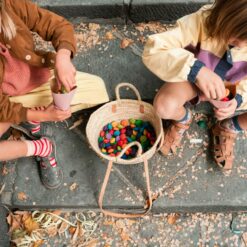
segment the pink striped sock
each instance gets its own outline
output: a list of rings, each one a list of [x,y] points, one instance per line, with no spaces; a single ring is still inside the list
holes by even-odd
[[[50,166],[55,168],[56,166],[57,168],[57,163],[55,157],[50,157],[52,158],[48,158],[50,165]],[[42,161],[41,160],[40,165],[41,167],[45,169],[47,168],[47,164]]]
[[[32,141],[24,141],[27,145],[27,149],[28,149],[26,157],[27,156],[35,156],[46,157],[50,155],[52,151],[52,144],[50,140],[46,138],[41,138],[40,140]]]
[[[56,167],[57,165],[57,163],[55,157],[50,157],[52,158],[49,158],[50,165],[53,167]]]
[[[37,121],[31,121],[27,122],[31,124],[32,125],[34,126],[31,128],[31,133],[34,134],[39,132],[41,127],[41,123]]]

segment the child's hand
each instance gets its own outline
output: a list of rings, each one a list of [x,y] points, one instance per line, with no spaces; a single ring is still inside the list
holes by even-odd
[[[225,95],[225,88],[224,83],[220,77],[215,73],[206,67],[205,66],[201,68],[197,76],[197,79],[196,84],[198,87],[202,92],[208,99],[215,99],[219,100],[223,98]]]
[[[38,121],[42,122],[57,121],[62,121],[70,117],[71,115],[71,110],[64,111],[57,108],[52,104],[43,110],[36,110],[28,109],[27,114],[27,120],[30,121]]]
[[[236,110],[237,106],[237,102],[234,98],[229,104],[230,105],[226,108],[215,109],[214,112],[215,112],[215,116],[218,120],[222,120],[228,118],[234,114]]]
[[[58,78],[60,81],[64,86],[67,92],[69,92],[76,84],[75,76],[76,74],[76,70],[74,66],[71,61],[70,57],[71,53],[69,50],[65,49],[59,49],[56,56],[56,63],[55,65]]]

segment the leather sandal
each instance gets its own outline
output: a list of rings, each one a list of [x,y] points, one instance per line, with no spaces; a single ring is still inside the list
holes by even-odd
[[[214,158],[216,164],[224,170],[228,170],[232,169],[234,157],[234,149],[235,141],[237,134],[237,133],[222,127],[219,121],[212,129],[213,138],[213,142],[214,148],[213,146]]]
[[[182,138],[185,130],[189,129],[189,128],[192,121],[191,119],[187,124],[182,124],[178,122],[174,121],[172,121],[172,123],[167,130],[164,130],[164,143],[160,150],[162,154],[166,156],[171,153],[176,155],[176,151],[179,146],[180,148]]]

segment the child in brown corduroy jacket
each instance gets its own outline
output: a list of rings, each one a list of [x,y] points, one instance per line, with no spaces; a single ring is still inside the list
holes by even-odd
[[[55,144],[51,136],[50,129],[44,126],[41,122],[54,121],[61,121],[70,117],[72,112],[76,111],[108,101],[108,97],[103,80],[96,76],[81,72],[77,72],[71,61],[75,54],[76,50],[76,42],[72,25],[65,19],[47,10],[39,8],[37,5],[27,0],[0,0],[0,137],[7,131],[12,124],[23,124],[36,139],[35,140],[15,141],[0,141],[0,161],[14,159],[27,156],[36,156],[39,164],[41,179],[46,188],[52,189],[58,187],[62,181],[62,170],[56,159]],[[66,111],[59,110],[52,104],[52,100],[50,88],[50,81],[54,72],[50,69],[55,69],[59,81],[69,92],[76,84],[77,88],[77,92],[71,104],[71,108]],[[32,32],[35,32],[47,41],[51,41],[56,52],[47,52],[35,50]],[[96,87],[98,91],[94,91]]]

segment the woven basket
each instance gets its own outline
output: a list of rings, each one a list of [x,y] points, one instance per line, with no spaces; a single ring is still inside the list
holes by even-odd
[[[150,104],[142,101],[138,91],[131,83],[119,83],[115,90],[116,94],[116,100],[106,104],[98,109],[91,115],[86,128],[87,137],[92,148],[99,156],[109,161],[105,177],[99,197],[99,206],[104,214],[123,218],[128,217],[133,218],[143,216],[151,209],[152,205],[149,174],[148,169],[148,161],[162,145],[163,139],[163,131],[162,122],[154,110],[153,106]],[[111,171],[113,163],[128,165],[136,164],[144,162],[144,167],[147,185],[148,199],[148,208],[143,212],[130,214],[120,213],[104,210],[102,206],[105,191]],[[112,157],[102,153],[98,145],[98,140],[99,134],[105,125],[113,121],[120,121],[124,119],[131,119],[129,118],[139,119],[150,122],[155,130],[156,136],[156,140],[153,146],[149,150],[142,154],[142,147],[140,143],[136,141],[128,144],[117,157]],[[119,89],[123,87],[127,87],[133,90],[136,95],[138,100],[120,99]],[[127,149],[135,145],[138,147],[137,157],[129,160],[122,159],[121,157]]]

